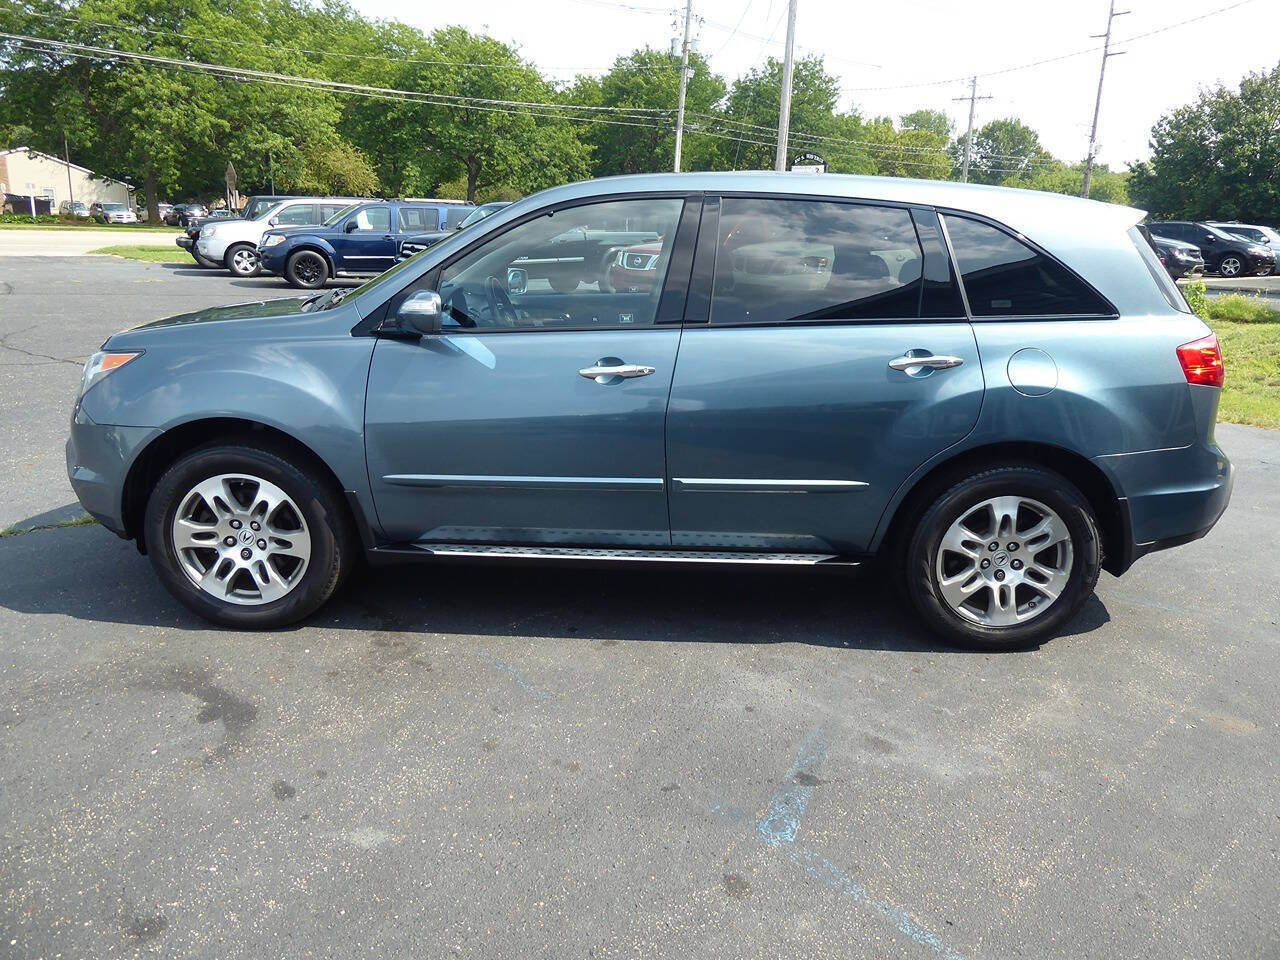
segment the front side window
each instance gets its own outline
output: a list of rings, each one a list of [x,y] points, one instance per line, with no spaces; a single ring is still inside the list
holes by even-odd
[[[1110,315],[1115,312],[1096,292],[1062,265],[1006,232],[987,223],[949,214],[944,219],[972,314],[976,317],[1085,315]]]
[[[398,210],[398,219],[399,227],[402,232],[417,233],[436,231],[439,227],[438,211],[433,208],[411,207],[403,207]]]
[[[276,219],[280,225],[306,225],[316,223],[314,204],[297,204],[281,210]]]
[[[916,318],[919,314],[923,254],[908,210],[852,203],[785,199],[728,197],[722,200],[710,320],[714,324],[759,324],[867,319]]]
[[[353,218],[356,225],[355,232],[379,232],[386,233],[390,232],[391,214],[390,208],[386,206],[364,208],[356,212]]]
[[[676,198],[640,198],[587,204],[546,213],[499,234],[443,268],[438,288],[445,307],[445,329],[627,328],[654,324],[684,200]]]

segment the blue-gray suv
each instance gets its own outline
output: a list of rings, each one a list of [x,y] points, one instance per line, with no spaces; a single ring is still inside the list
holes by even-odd
[[[69,477],[83,505],[106,527],[137,542],[170,592],[201,616],[232,627],[277,627],[315,612],[359,561],[482,559],[849,565],[880,561],[931,629],[951,641],[992,650],[1026,646],[1059,632],[1089,598],[1102,569],[1119,576],[1142,554],[1203,537],[1228,505],[1233,469],[1213,438],[1223,370],[1218,343],[1163,270],[1135,210],[1045,193],[900,179],[750,173],[639,176],[566,185],[513,204],[353,290],[201,311],[115,334],[87,364],[67,447]]]

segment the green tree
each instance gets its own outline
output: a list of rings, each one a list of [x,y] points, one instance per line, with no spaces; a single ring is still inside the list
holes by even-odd
[[[1077,196],[1082,195],[1084,174],[1083,164],[1070,165],[1057,163],[1049,165],[1038,165],[1029,176],[1006,181],[1007,185]],[[1105,165],[1095,164],[1092,175],[1090,198],[1094,200],[1125,205],[1129,204],[1128,182],[1130,174],[1111,170]]]
[[[782,62],[771,57],[764,64],[734,81],[729,93],[725,112],[727,121],[739,131],[725,149],[726,165],[733,169],[773,169],[776,151],[778,114],[781,97]],[[826,153],[835,153],[823,138],[830,136],[838,125],[835,119],[835,109],[839,93],[839,79],[827,73],[821,57],[811,56],[796,61],[794,65],[789,135],[791,153],[815,149],[831,162]],[[841,126],[848,133],[848,123]]]
[[[1012,178],[1032,175],[1036,167],[1054,159],[1043,148],[1035,131],[1015,118],[1005,118],[991,121],[974,133],[969,170],[969,181],[978,183],[1000,184]],[[965,138],[962,134],[952,148],[954,170],[957,180],[961,169]]]
[[[886,176],[909,177],[928,179],[947,179],[951,172],[951,159],[948,153],[948,136],[935,130],[904,126],[896,130],[890,118],[879,118],[866,126],[868,146],[875,173]]]
[[[953,132],[953,123],[945,112],[932,109],[919,109],[900,117],[899,123],[902,130],[930,132],[949,142]]]
[[[302,175],[294,186],[306,193],[339,196],[371,196],[378,190],[377,175],[372,165],[362,151],[340,139],[330,144],[309,146],[304,153],[304,166]]]
[[[1235,91],[1224,87],[1203,92],[1196,101],[1161,117],[1152,130],[1150,161],[1134,166],[1128,188],[1135,202],[1156,216],[1179,219],[1237,219],[1248,222],[1280,223],[1280,182],[1275,171],[1280,170],[1280,66],[1266,74],[1249,74]]]

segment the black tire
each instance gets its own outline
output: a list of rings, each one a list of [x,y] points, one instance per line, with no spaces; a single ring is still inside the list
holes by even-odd
[[[225,253],[223,266],[234,275],[241,278],[250,278],[258,275],[261,271],[261,266],[257,256],[256,248],[252,244],[246,243],[240,243],[230,246]]]
[[[250,441],[232,441],[196,449],[170,466],[154,487],[145,512],[144,531],[149,557],[162,583],[176,599],[198,615],[220,625],[243,629],[268,629],[293,623],[312,614],[330,598],[355,563],[359,545],[348,510],[336,491],[309,464],[297,465],[288,452]],[[228,473],[244,473],[267,481],[283,490],[300,509],[311,538],[311,557],[293,589],[277,600],[248,606],[222,600],[201,589],[183,569],[170,533],[175,515],[189,491],[204,480]]]
[[[1238,255],[1228,253],[1221,258],[1218,263],[1216,269],[1220,276],[1229,278],[1238,276],[1245,272],[1245,265],[1243,259]]]
[[[285,270],[286,280],[293,286],[305,289],[316,289],[324,286],[329,276],[328,263],[323,255],[313,250],[303,250],[291,255],[286,263]]]
[[[1026,649],[1056,635],[1079,611],[1095,589],[1104,555],[1096,520],[1087,499],[1062,475],[1033,464],[1005,464],[960,478],[946,487],[922,513],[902,553],[904,591],[928,627],[949,643],[963,647],[991,651]],[[1072,546],[1072,559],[1068,582],[1051,605],[1028,621],[1010,626],[987,626],[955,612],[940,595],[936,569],[941,540],[953,523],[987,499],[999,496],[1019,496],[1037,501],[1056,512],[1069,530]]]

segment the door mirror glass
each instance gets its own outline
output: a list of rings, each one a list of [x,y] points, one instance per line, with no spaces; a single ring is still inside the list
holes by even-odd
[[[397,312],[397,318],[405,325],[415,331],[424,335],[432,335],[441,333],[442,317],[442,303],[440,295],[435,290],[419,290],[407,297],[400,305]]]
[[[345,233],[352,233],[359,229],[359,224],[356,218],[353,218],[347,221],[343,228]]]
[[[1205,242],[1212,243],[1216,241],[1216,237],[1212,234],[1205,234]]]
[[[507,289],[509,294],[515,296],[526,294],[528,287],[528,271],[522,268],[510,267],[507,271]]]
[[[272,216],[268,222],[270,226],[277,226],[280,221],[278,216]]]

